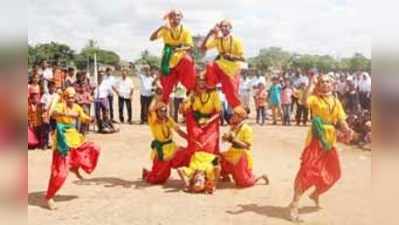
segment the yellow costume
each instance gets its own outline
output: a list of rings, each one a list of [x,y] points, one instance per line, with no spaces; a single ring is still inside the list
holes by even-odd
[[[165,44],[166,44],[177,47],[182,46],[193,46],[193,42],[191,32],[186,28],[182,25],[179,26],[174,28],[170,28],[166,29],[166,28],[161,29],[159,33],[158,34],[158,38],[162,38]],[[170,68],[174,68],[186,54],[186,51],[174,51],[171,59],[169,64]]]
[[[343,109],[341,102],[337,98],[333,96],[323,97],[313,95],[307,98],[307,105],[311,111],[314,118],[318,117],[322,120],[325,133],[325,138],[328,145],[334,147],[336,143],[336,130],[335,125],[336,127],[337,122],[346,120],[346,114]],[[312,139],[312,129],[310,129],[306,141],[306,146],[309,145]]]
[[[216,178],[215,172],[214,170],[215,166],[215,162],[217,159],[215,155],[210,153],[200,151],[194,153],[190,161],[189,167],[185,167],[184,166],[183,171],[186,176],[191,179],[195,173],[197,171],[201,171],[205,172],[207,179],[211,180],[215,180]]]
[[[167,161],[171,160],[174,156],[176,152],[177,147],[173,140],[173,133],[172,131],[175,126],[177,126],[173,119],[169,117],[166,121],[162,121],[158,119],[156,112],[150,112],[149,114],[148,121],[154,140],[158,141],[161,143],[167,143],[162,145],[162,147],[163,157],[162,155],[163,160]],[[157,154],[157,150],[154,146],[152,151],[151,158],[154,159]]]
[[[240,160],[244,153],[247,157],[248,163],[248,169],[252,170],[253,166],[253,158],[252,154],[249,149],[247,149],[237,148],[233,146],[226,152],[222,152],[223,159],[232,164],[232,165],[236,165]],[[253,131],[251,127],[248,124],[244,123],[238,130],[234,131],[233,132],[233,136],[237,139],[250,145],[252,145],[253,141]]]
[[[244,53],[241,41],[231,35],[227,37],[209,39],[206,44],[206,49],[211,49],[216,48],[220,55],[225,54],[230,54],[234,56],[240,57],[244,57]],[[239,73],[240,69],[240,62],[238,61],[231,61],[227,60],[222,57],[220,57],[220,58],[216,60],[216,63],[222,71],[226,74],[231,77],[234,76]]]

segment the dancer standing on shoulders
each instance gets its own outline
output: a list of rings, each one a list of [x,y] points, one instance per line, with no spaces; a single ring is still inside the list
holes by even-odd
[[[221,82],[223,94],[224,93],[229,104],[233,109],[234,112],[244,115],[247,113],[241,104],[239,97],[239,86],[240,78],[239,74],[241,69],[240,67],[241,62],[245,61],[243,48],[240,40],[231,34],[232,25],[229,21],[223,20],[210,30],[201,46],[201,51],[205,53],[208,50],[216,48],[219,54],[213,62],[207,65],[207,70],[206,75],[209,85],[214,87],[217,83]]]
[[[169,103],[169,97],[174,87],[179,81],[184,85],[187,90],[192,90],[195,86],[195,79],[196,75],[195,66],[192,58],[189,53],[193,46],[192,36],[189,30],[180,23],[183,17],[181,10],[171,10],[164,18],[169,23],[160,27],[152,33],[150,40],[153,41],[162,38],[164,45],[161,67],[161,82],[163,89],[163,95],[162,99],[165,103]]]
[[[292,221],[301,221],[298,214],[298,208],[299,202],[304,192],[314,186],[315,190],[310,197],[319,208],[319,196],[329,190],[339,179],[341,175],[340,164],[336,147],[337,133],[338,128],[344,135],[345,139],[351,139],[353,131],[349,127],[345,120],[346,116],[340,101],[332,94],[333,86],[333,78],[328,75],[322,75],[319,77],[313,76],[311,83],[307,88],[302,101],[309,107],[313,117],[311,129],[309,131],[305,149],[302,154],[301,161],[301,165],[295,180],[294,194],[293,199],[290,205],[289,216]]]

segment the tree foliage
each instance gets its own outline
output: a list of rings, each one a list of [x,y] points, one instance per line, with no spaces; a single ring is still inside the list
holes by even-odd
[[[300,68],[304,71],[314,68],[316,68],[322,72],[327,72],[340,70],[341,71],[347,71],[351,72],[358,71],[371,71],[371,63],[369,59],[359,53],[355,53],[353,57],[347,58],[337,59],[329,55],[322,55],[300,54],[292,53],[276,47],[269,47],[271,48],[261,49],[258,55],[252,58],[248,59],[250,66],[266,72],[267,71],[275,69],[281,70],[290,69]]]
[[[55,42],[52,42],[48,43],[38,44],[34,46],[29,45],[28,48],[28,64],[31,65],[34,63],[38,63],[44,60],[61,62],[67,64],[71,63],[74,59],[74,52],[68,45]]]
[[[158,68],[159,70],[161,62],[161,58],[157,56],[151,54],[148,50],[144,50],[141,54],[140,58],[135,61],[135,64],[145,64],[149,65],[153,68]]]

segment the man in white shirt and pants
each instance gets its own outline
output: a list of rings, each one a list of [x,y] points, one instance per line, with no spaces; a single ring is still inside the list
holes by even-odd
[[[113,91],[117,92],[115,87],[116,81],[115,77],[111,74],[112,70],[108,67],[106,70],[106,76],[103,81],[105,84],[103,85],[107,85],[111,88],[108,89],[108,97],[107,95],[108,101],[110,114],[110,118],[113,123],[117,123],[116,122],[114,119],[114,106],[113,108],[114,102]]]
[[[126,104],[127,111],[128,115],[128,119],[127,122],[132,125],[132,111],[131,102],[133,94],[134,87],[132,79],[128,78],[127,75],[128,72],[127,69],[122,69],[122,78],[118,81],[117,86],[118,101],[119,109],[119,118],[121,123],[124,123],[124,105]]]
[[[154,78],[152,76],[150,72],[150,69],[148,65],[143,66],[143,72],[139,74],[140,84],[140,101],[141,107],[140,124],[145,124],[143,123],[147,122],[148,110],[150,104],[152,100],[153,95],[152,91]]]

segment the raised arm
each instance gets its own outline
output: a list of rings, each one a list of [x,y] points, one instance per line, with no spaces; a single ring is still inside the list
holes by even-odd
[[[211,36],[217,34],[218,30],[218,25],[215,25],[208,33],[205,38],[201,44],[200,49],[201,53],[205,53],[207,49],[206,45],[208,41]]]
[[[162,29],[167,29],[166,26],[162,26],[160,27],[152,33],[150,37],[150,41],[154,41],[154,40],[158,39],[159,33]]]
[[[311,96],[315,88],[317,81],[317,77],[318,76],[314,75],[313,76],[311,79],[311,80],[305,90],[302,101],[304,105],[307,105],[308,100],[309,96]]]

